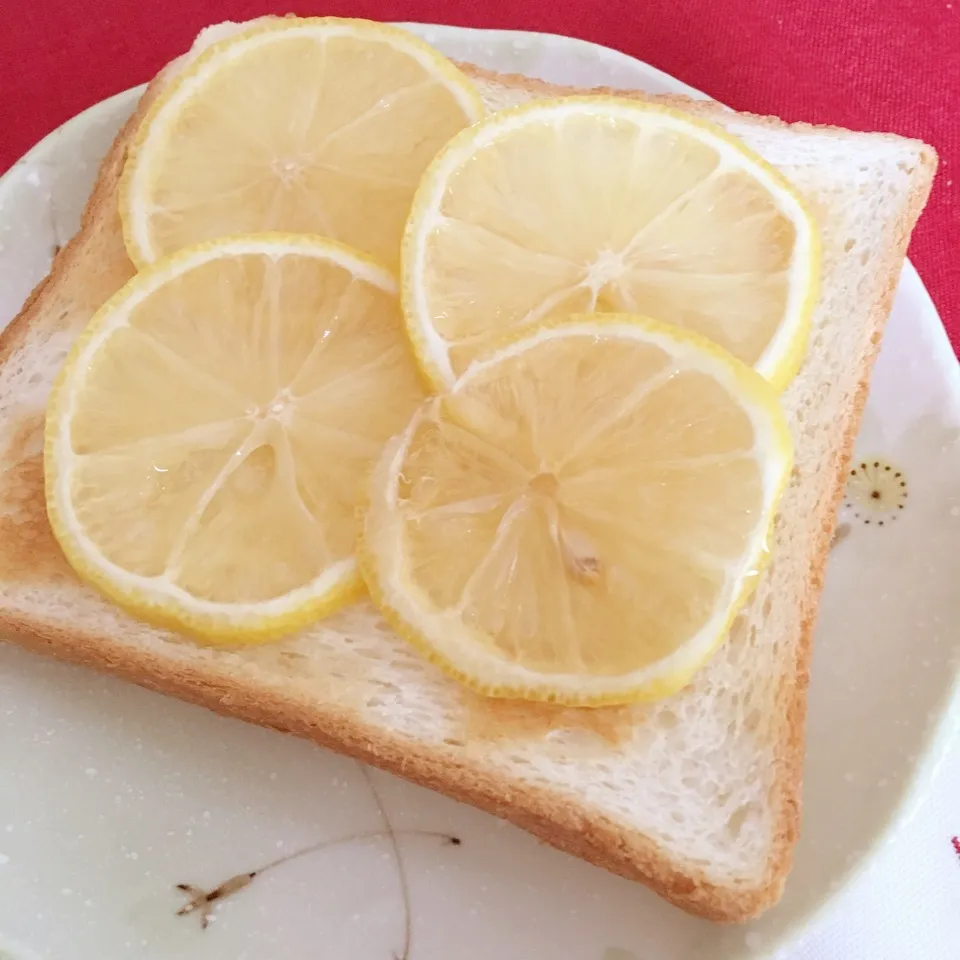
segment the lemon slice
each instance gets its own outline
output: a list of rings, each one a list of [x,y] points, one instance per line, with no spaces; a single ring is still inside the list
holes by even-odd
[[[186,246],[225,235],[275,230],[326,235],[372,254],[389,266],[397,266],[402,231],[416,186],[426,166],[450,137],[482,115],[484,106],[467,77],[433,49],[404,30],[362,20],[285,18],[266,21],[236,36],[215,43],[170,83],[151,106],[131,147],[119,190],[125,243],[133,261],[140,266]]]
[[[634,316],[576,316],[477,361],[448,394],[426,401],[403,434],[388,445],[374,471],[360,546],[361,566],[371,592],[398,630],[432,659],[468,685],[484,694],[585,705],[657,698],[680,689],[720,642],[761,569],[769,529],[791,466],[791,441],[775,390],[755,372],[698,336]]]
[[[778,172],[721,129],[680,112],[650,104],[607,97],[584,97],[532,104],[498,114],[456,136],[431,164],[415,198],[403,244],[403,306],[421,366],[436,385],[449,384],[507,331],[531,329],[546,318],[582,311],[639,313],[688,328],[720,344],[780,387],[790,380],[802,358],[818,282],[819,242],[814,219],[797,192]]]
[[[355,559],[356,504],[367,473],[386,439],[404,427],[423,397],[417,369],[405,339],[394,281],[384,269],[346,247],[317,238],[265,234],[192,247],[136,276],[97,313],[74,347],[54,387],[47,414],[45,460],[47,508],[54,532],[76,573],[137,616],[211,639],[251,642],[295,630],[329,611],[361,587]]]

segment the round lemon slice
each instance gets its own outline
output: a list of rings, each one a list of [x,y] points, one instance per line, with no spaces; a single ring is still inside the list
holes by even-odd
[[[132,260],[140,266],[191,244],[231,234],[286,230],[329,236],[371,254],[393,268],[398,263],[401,234],[417,184],[428,163],[451,136],[483,115],[483,103],[467,78],[438,52],[404,30],[363,20],[286,18],[265,21],[235,36],[215,43],[170,82],[151,106],[131,147],[120,186],[120,207],[126,244]]]
[[[802,358],[818,284],[819,242],[815,221],[800,196],[777,171],[717,126],[657,105],[609,97],[586,97],[536,103],[497,114],[456,136],[429,167],[415,198],[403,243],[403,308],[421,365],[435,385],[449,384],[508,331],[521,332],[551,317],[582,311],[639,313],[695,331],[715,341],[781,388],[793,376]]]
[[[632,316],[579,316],[501,349],[471,367],[448,394],[426,400],[404,433],[388,444],[372,475],[369,507],[362,522],[361,566],[374,598],[403,635],[466,685],[489,695],[588,705],[658,698],[680,689],[720,642],[763,565],[766,539],[791,466],[791,441],[775,390],[755,372],[696,335]]]
[[[75,345],[53,389],[46,421],[45,468],[47,507],[53,530],[76,573],[135,615],[209,639],[241,642],[272,638],[297,629],[333,609],[361,587],[355,560],[356,507],[367,473],[386,439],[404,427],[423,398],[417,369],[405,338],[394,281],[384,268],[341,245],[318,238],[263,234],[192,247],[136,276],[98,312]]]

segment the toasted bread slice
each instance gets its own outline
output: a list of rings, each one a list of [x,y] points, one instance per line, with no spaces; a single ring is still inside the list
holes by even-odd
[[[49,388],[73,340],[100,305],[134,272],[123,246],[117,209],[117,183],[128,142],[149,102],[165,81],[160,74],[104,160],[80,229],[0,341],[0,633],[30,648],[102,670],[235,717],[305,737],[502,816],[562,849],[645,884],[688,911],[719,921],[744,920],[771,905],[780,895],[799,830],[804,715],[811,639],[838,499],[878,348],[910,234],[929,192],[937,157],[925,144],[892,136],[798,125],[728,111],[715,103],[665,98],[724,126],[785,172],[811,202],[823,231],[822,296],[814,318],[808,358],[784,397],[798,458],[775,528],[772,563],[725,645],[689,688],[657,706],[572,710],[482,700],[447,678],[397,638],[369,604],[360,604],[283,643],[239,650],[210,649],[132,620],[76,579],[56,546],[45,513],[41,462],[44,409]],[[467,65],[491,109],[568,91],[526,77],[498,76]]]

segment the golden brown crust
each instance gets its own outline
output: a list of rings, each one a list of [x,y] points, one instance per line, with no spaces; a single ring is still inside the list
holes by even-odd
[[[702,107],[717,108],[718,104],[711,100],[695,100],[683,94],[664,94],[652,95],[640,90],[625,90],[603,86],[586,89],[581,89],[554,84],[541,79],[520,74],[504,74],[489,70],[467,62],[460,62],[456,65],[469,77],[473,80],[515,90],[522,90],[533,98],[549,99],[575,95],[600,95],[617,96],[669,105],[688,110]]]
[[[792,678],[786,675],[777,698],[787,718],[788,735],[781,743],[777,758],[782,773],[775,780],[778,792],[771,800],[778,812],[778,821],[772,866],[771,886],[776,885],[775,903],[792,864],[794,847],[799,836],[805,738],[805,723],[813,634],[828,561],[836,526],[837,513],[845,490],[847,474],[868,396],[873,367],[879,354],[886,322],[890,315],[911,233],[928,199],[937,165],[937,156],[931,148],[925,148],[921,162],[924,168],[903,215],[895,226],[895,241],[887,263],[878,267],[877,275],[885,278],[885,283],[871,308],[872,328],[868,349],[862,359],[861,377],[847,412],[843,445],[836,458],[836,479],[832,495],[824,501],[817,522],[819,535],[802,612],[801,634]]]
[[[596,95],[615,96],[673,106],[686,112],[711,117],[734,116],[740,121],[744,120],[766,127],[788,129],[797,133],[814,133],[834,135],[842,137],[857,136],[903,141],[909,139],[893,133],[873,132],[866,134],[858,133],[847,128],[824,124],[813,124],[805,122],[787,122],[776,116],[734,111],[712,99],[698,99],[682,94],[650,94],[640,90],[627,90],[603,86],[584,89],[554,84],[544,80],[519,74],[502,74],[468,63],[460,62],[458,67],[475,81],[526,92],[530,97],[547,99],[578,95]],[[935,169],[937,156],[931,147],[914,139],[916,144],[922,144]],[[925,198],[919,206],[921,211],[926,202]]]
[[[320,710],[280,687],[257,682],[215,660],[199,664],[178,656],[175,649],[136,647],[77,628],[69,632],[38,617],[0,609],[0,628],[19,644],[42,653],[107,672],[227,715],[301,736],[503,817],[552,845],[642,884],[684,909],[715,921],[740,921],[756,915],[779,898],[799,831],[804,719],[812,634],[837,506],[867,392],[870,373],[891,303],[910,230],[924,205],[932,176],[919,179],[909,209],[898,226],[897,242],[888,262],[878,270],[888,280],[872,311],[874,329],[857,396],[849,409],[844,448],[838,455],[836,487],[821,506],[817,555],[803,611],[803,628],[794,671],[784,678],[780,694],[789,733],[778,754],[776,841],[767,876],[761,884],[717,887],[693,866],[671,859],[649,838],[625,831],[614,821],[583,812],[548,791],[488,771],[482,763],[451,746],[425,745],[368,723],[360,713],[330,705]],[[156,80],[106,157],[83,218],[81,231],[57,257],[49,277],[36,288],[19,316],[0,337],[0,364],[6,361],[34,324],[58,322],[44,311],[75,279],[85,279],[89,266],[84,256],[106,223],[116,231],[116,184],[128,141],[158,85]],[[573,92],[524,77],[495,77],[468,65],[467,72],[548,97]],[[133,271],[121,248],[104,285],[118,287]],[[718,105],[670,97],[656,99],[708,113],[723,110]],[[757,118],[757,123],[780,125],[780,120]],[[644,96],[633,91],[609,91],[631,96]]]

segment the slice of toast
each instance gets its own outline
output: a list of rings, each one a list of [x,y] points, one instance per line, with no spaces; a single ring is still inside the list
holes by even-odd
[[[134,621],[78,581],[63,559],[46,522],[42,475],[43,416],[47,393],[73,340],[103,301],[134,273],[121,240],[116,190],[127,144],[147,104],[165,80],[157,77],[104,161],[78,232],[0,341],[0,634],[35,650],[109,672],[229,715],[306,737],[509,819],[549,843],[647,885],[682,908],[719,921],[737,921],[755,915],[778,900],[799,831],[804,716],[811,637],[839,496],[875,358],[911,230],[926,200],[936,164],[936,154],[922,143],[891,136],[798,125],[730,112],[717,104],[665,98],[724,126],[784,171],[809,199],[821,225],[824,249],[822,287],[806,363],[784,396],[798,456],[771,542],[772,564],[726,643],[690,687],[660,705],[583,710],[487,701],[459,687],[398,639],[370,605],[360,604],[283,643],[237,650],[211,649]],[[467,65],[492,110],[529,99],[571,92],[529,78],[498,76]]]

